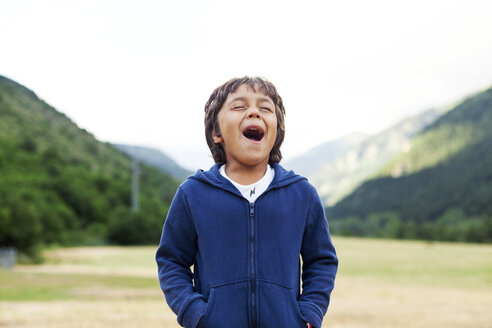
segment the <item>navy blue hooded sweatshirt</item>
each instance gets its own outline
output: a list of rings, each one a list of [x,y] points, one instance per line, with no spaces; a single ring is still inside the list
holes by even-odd
[[[275,176],[267,190],[253,203],[249,203],[231,183],[220,174],[218,163],[208,171],[199,170],[178,188],[165,222],[160,243],[156,255],[160,284],[170,308],[177,314],[178,324],[188,328],[239,328],[304,327],[304,322],[309,322],[315,327],[320,327],[328,306],[334,283],[338,262],[330,236],[322,204],[316,191],[305,178],[274,164]],[[302,258],[302,294],[300,290],[300,254]]]

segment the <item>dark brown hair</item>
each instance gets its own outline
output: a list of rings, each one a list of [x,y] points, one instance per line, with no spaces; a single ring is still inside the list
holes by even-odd
[[[257,92],[261,92],[270,98],[275,105],[275,111],[277,119],[277,133],[275,142],[269,156],[269,163],[279,163],[282,158],[280,147],[284,139],[285,133],[285,128],[284,121],[285,111],[282,100],[275,87],[272,83],[265,79],[260,77],[250,77],[246,76],[241,78],[234,78],[228,81],[214,90],[209,99],[205,105],[205,134],[207,143],[211,151],[214,161],[217,163],[226,164],[226,156],[222,145],[214,143],[213,138],[213,132],[217,135],[221,135],[218,120],[218,114],[229,94],[235,92],[241,85],[245,84]]]

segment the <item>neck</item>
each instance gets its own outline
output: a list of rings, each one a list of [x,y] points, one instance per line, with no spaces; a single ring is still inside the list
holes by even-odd
[[[253,166],[247,166],[237,165],[226,163],[225,168],[226,173],[229,178],[238,183],[244,185],[248,185],[256,182],[264,176],[266,172],[268,162],[266,162],[261,164]]]

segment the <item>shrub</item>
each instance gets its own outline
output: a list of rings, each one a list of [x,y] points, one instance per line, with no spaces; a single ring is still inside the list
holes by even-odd
[[[109,221],[108,230],[108,237],[109,241],[115,243],[123,245],[132,245],[155,244],[159,242],[162,227],[162,223],[158,219],[151,215],[146,215],[142,212],[132,212],[129,208],[119,207],[112,214]]]

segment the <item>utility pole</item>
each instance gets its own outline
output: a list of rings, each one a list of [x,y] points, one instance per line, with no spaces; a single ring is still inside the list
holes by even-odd
[[[132,200],[131,198],[132,210],[134,212],[138,212],[139,206],[139,174],[140,176],[138,159],[136,157],[132,157]]]

